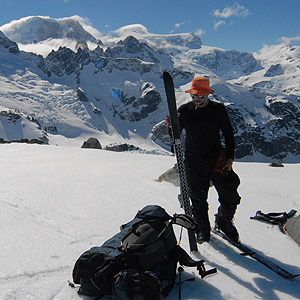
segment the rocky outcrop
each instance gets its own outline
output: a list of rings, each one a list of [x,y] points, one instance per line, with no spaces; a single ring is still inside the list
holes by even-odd
[[[153,127],[150,133],[151,137],[151,139],[155,142],[160,145],[164,145],[166,149],[171,150],[171,148],[172,142],[167,129],[165,121],[161,121]]]
[[[138,59],[142,61],[150,63],[159,64],[160,60],[158,59],[159,55],[165,59],[170,61],[170,58],[165,54],[161,52],[157,53],[145,43],[139,42],[134,36],[129,36],[123,40],[119,41],[116,46],[107,49],[104,54],[106,58],[131,58]]]
[[[284,165],[280,162],[271,162],[269,165],[269,166],[274,167],[284,167]]]
[[[48,144],[46,140],[36,139],[27,139],[13,140],[7,141],[2,138],[0,138],[0,144],[5,144],[18,143],[35,144],[46,145]]]
[[[89,64],[91,60],[88,52],[79,48],[76,53],[70,49],[65,47],[61,47],[56,51],[52,51],[46,58],[46,64],[48,68],[47,72],[51,72],[58,76],[62,76],[69,75],[75,73],[85,64]],[[37,66],[41,66],[40,64]]]
[[[200,65],[207,68],[212,71],[219,76],[225,79],[231,79],[238,78],[242,76],[247,75],[254,71],[258,64],[257,60],[256,60],[252,54],[245,52],[241,52],[234,50],[219,50],[215,49],[207,53],[199,53],[191,52],[190,55],[193,59],[195,61]]]
[[[118,152],[131,151],[140,150],[140,148],[133,145],[132,145],[125,143],[122,143],[118,144],[113,144],[105,146],[104,149],[105,150]]]
[[[169,182],[178,187],[180,186],[180,183],[179,172],[177,164],[175,164],[172,168],[168,170],[159,176],[158,181],[160,182],[164,181]]]
[[[89,102],[89,100],[86,95],[84,91],[80,88],[77,88],[77,95],[80,101],[83,102]]]
[[[98,149],[102,149],[102,147],[98,139],[96,138],[90,137],[92,138],[89,138],[86,142],[85,140],[81,148]]]
[[[129,94],[125,95],[123,91],[117,90],[114,91],[114,96],[120,103],[106,103],[107,108],[112,112],[114,117],[118,117],[122,120],[127,120],[133,122],[141,121],[146,118],[152,113],[158,109],[158,105],[162,102],[162,98],[159,92],[155,90],[155,86],[151,83],[147,82],[142,85],[140,92],[140,98]]]
[[[2,125],[0,128],[0,143],[9,143],[13,142],[24,143],[34,143],[43,144],[48,143],[48,139],[47,132],[43,130],[39,122],[36,118],[18,111],[6,108],[7,107],[0,106],[0,124]]]
[[[0,31],[0,46],[6,48],[10,53],[17,54],[20,52],[17,44],[9,39]]]

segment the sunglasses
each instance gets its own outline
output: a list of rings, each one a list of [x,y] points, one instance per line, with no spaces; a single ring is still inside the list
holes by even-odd
[[[203,95],[205,96],[200,96],[195,94],[191,94],[192,99],[196,99],[197,98],[202,100],[207,96]]]

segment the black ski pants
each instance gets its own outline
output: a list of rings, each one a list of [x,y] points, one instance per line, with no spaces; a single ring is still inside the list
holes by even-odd
[[[237,206],[240,202],[241,197],[238,193],[237,189],[240,183],[240,180],[238,176],[233,170],[229,171],[227,175],[224,175],[219,172],[215,171],[211,162],[205,161],[194,155],[186,153],[185,161],[187,178],[190,192],[190,196],[192,203],[192,212],[195,220],[200,226],[200,228],[204,226],[209,230],[208,205],[207,199],[210,186],[210,182],[211,180],[218,194],[220,205],[218,211],[218,217],[229,220],[232,220],[236,210]]]

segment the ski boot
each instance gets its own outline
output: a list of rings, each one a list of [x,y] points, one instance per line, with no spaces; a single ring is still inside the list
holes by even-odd
[[[198,222],[197,227],[196,235],[197,243],[201,244],[205,242],[209,242],[210,238],[210,233],[211,229],[210,224],[208,219],[205,219],[200,222]]]
[[[196,237],[197,243],[201,244],[205,242],[209,242],[210,238],[210,231],[205,231],[201,232],[197,232],[196,234]]]
[[[232,219],[226,219],[222,218],[217,215],[214,216],[216,216],[215,221],[215,229],[223,232],[228,238],[229,239],[235,243],[240,243],[239,234],[234,224]]]
[[[210,238],[210,233],[211,229],[210,224],[208,213],[208,208],[206,202],[203,208],[199,206],[196,208],[192,207],[192,212],[196,223],[196,227],[195,230],[197,243],[201,244],[205,242],[209,242]]]

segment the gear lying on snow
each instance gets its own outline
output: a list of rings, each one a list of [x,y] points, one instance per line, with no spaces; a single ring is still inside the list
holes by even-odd
[[[253,219],[261,221],[274,225],[278,225],[280,230],[284,233],[285,233],[289,236],[299,245],[300,245],[300,216],[296,217],[294,217],[297,212],[297,211],[293,209],[288,213],[284,212],[280,213],[269,213],[265,214],[261,211],[257,211],[255,216],[254,217],[250,217],[250,219]]]
[[[250,217],[250,219],[253,219],[261,221],[275,225],[279,225],[279,226],[282,232],[283,231],[283,227],[289,218],[293,217],[297,212],[297,211],[293,209],[288,213],[284,212],[276,213],[268,213],[266,214],[261,211],[257,211],[255,216],[254,217]]]
[[[76,262],[73,271],[73,282],[80,285],[79,294],[101,298],[106,295],[111,295],[115,291],[120,289],[120,279],[124,274],[124,270],[128,274],[134,270],[135,277],[149,278],[157,292],[157,299],[161,299],[171,291],[175,283],[177,263],[191,267],[196,267],[202,278],[209,274],[215,273],[216,269],[206,271],[203,260],[197,261],[193,260],[184,249],[178,245],[173,229],[172,225],[176,224],[192,230],[196,227],[193,220],[190,216],[183,214],[171,216],[161,207],[156,205],[148,205],[138,212],[133,220],[128,223],[121,226],[121,231],[108,240],[101,247],[94,247],[82,254]],[[153,279],[153,276],[157,277],[162,284],[166,286],[162,289],[162,293],[159,292],[159,287]],[[145,297],[146,290],[141,287],[138,292]],[[128,295],[128,299],[132,299]]]

